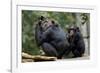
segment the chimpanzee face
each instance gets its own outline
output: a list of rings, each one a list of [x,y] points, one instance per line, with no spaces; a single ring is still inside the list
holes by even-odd
[[[42,22],[42,27],[45,31],[51,24],[52,26],[52,24],[51,20],[46,19],[46,20]]]
[[[73,36],[75,32],[73,31],[75,30],[70,30],[69,32],[69,36]]]
[[[75,36],[73,35],[77,32],[81,32],[80,31],[79,27],[75,26],[73,26],[69,29],[68,33],[69,31],[69,36]]]
[[[43,30],[45,30],[50,26],[53,24],[51,20],[43,17],[41,19],[41,26]]]

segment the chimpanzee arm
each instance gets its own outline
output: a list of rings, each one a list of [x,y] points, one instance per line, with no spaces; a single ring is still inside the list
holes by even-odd
[[[41,36],[42,38],[41,39],[42,41],[47,39],[49,35],[50,36],[51,36],[52,28],[53,27],[49,27],[48,29],[43,32]]]
[[[82,34],[80,32],[76,32],[74,38],[74,43],[78,44],[77,43],[81,38],[82,40]]]
[[[42,38],[41,40],[42,36],[42,32],[43,32],[40,26],[38,25],[40,24],[37,24],[35,30],[35,39],[38,46],[40,46],[42,42]]]

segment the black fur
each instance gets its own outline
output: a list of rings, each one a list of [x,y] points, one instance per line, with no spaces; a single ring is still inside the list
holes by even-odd
[[[67,50],[68,52],[69,47],[68,49],[69,45],[68,40],[66,38],[66,34],[60,26],[59,28],[59,24],[58,26],[54,21],[50,20],[47,20],[52,22],[50,23],[46,22],[48,24],[53,24],[48,27],[47,28],[44,32],[44,28],[41,26],[43,25],[42,22],[45,22],[46,19],[45,20],[43,16],[42,15],[37,25],[36,26],[36,31],[35,35],[36,41],[39,47],[40,46],[41,46],[46,55],[50,56],[54,56],[58,58],[62,58],[62,57]]]
[[[69,29],[69,33],[70,35],[70,31],[74,31],[74,34],[71,36],[69,36],[68,40],[70,44],[70,48],[74,56],[72,57],[82,57],[82,56],[84,53],[85,49],[85,45],[82,34],[81,33],[78,27],[74,27],[73,29]]]

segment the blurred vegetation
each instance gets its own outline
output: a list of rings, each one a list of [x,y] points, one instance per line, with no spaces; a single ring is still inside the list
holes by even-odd
[[[77,18],[76,19],[76,14],[79,14],[77,13],[62,12],[53,12],[39,11],[26,10],[22,10],[22,51],[33,55],[41,54],[40,51],[39,47],[37,46],[35,42],[36,42],[35,39],[35,27],[37,20],[38,22],[38,17],[43,16],[47,17],[54,20],[65,30],[67,28],[65,27],[73,24],[76,24]]]

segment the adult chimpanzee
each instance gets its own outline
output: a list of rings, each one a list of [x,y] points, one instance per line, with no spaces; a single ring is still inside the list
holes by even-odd
[[[68,40],[70,44],[70,49],[71,49],[74,56],[72,57],[82,57],[82,56],[84,53],[85,49],[85,45],[82,34],[81,33],[79,27],[72,26],[69,30],[69,32],[68,30],[69,36]]]
[[[36,31],[35,36],[36,34],[36,39],[38,46],[41,46],[46,55],[50,56],[54,56],[58,58],[62,58],[62,56],[63,56],[65,52],[69,51],[69,47],[68,49],[69,45],[68,40],[66,38],[66,34],[58,24],[57,24],[53,21],[42,16],[39,18],[39,21],[37,25],[36,26]]]

